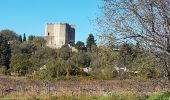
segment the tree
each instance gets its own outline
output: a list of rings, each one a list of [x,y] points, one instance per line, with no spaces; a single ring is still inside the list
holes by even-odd
[[[85,52],[78,52],[76,55],[75,53],[73,57],[72,58],[73,63],[74,61],[75,66],[80,67],[89,67],[90,65],[91,60],[87,53]]]
[[[131,62],[132,64],[133,56],[133,47],[129,44],[125,43],[121,45],[120,49],[119,53],[120,51],[119,62],[119,66],[122,67],[128,67]]]
[[[36,36],[31,35],[29,36],[28,37],[28,41],[32,41],[35,37]]]
[[[28,72],[29,67],[30,69],[31,64],[29,60],[29,58],[28,54],[22,53],[18,53],[20,54],[13,54],[11,58],[11,64],[10,62],[11,71],[19,74],[20,75],[26,75]]]
[[[0,31],[0,36],[4,37],[8,40],[6,41],[15,41],[19,39],[18,35],[13,31],[7,29],[5,30]]]
[[[19,40],[22,44],[22,37],[23,36],[19,35]]]
[[[108,47],[112,49],[117,47],[115,46],[116,42],[116,38],[114,34],[115,33],[109,33],[105,32],[104,34],[98,34],[100,41],[101,39],[100,44],[101,44]]]
[[[20,46],[21,53],[31,54],[32,53],[36,51],[37,49],[37,48],[34,44],[28,43],[22,43]]]
[[[57,53],[55,52],[56,51],[50,48],[46,47],[45,48],[41,48],[37,49],[34,53],[33,52],[29,59],[30,63],[31,61],[32,66],[33,67],[29,69],[33,72],[35,70],[37,70],[41,67],[46,64],[47,60],[47,59],[51,59],[56,60],[57,56]]]
[[[9,45],[7,40],[1,36],[0,37],[0,65],[7,67],[4,69],[8,70],[9,68],[10,60],[11,56],[11,52],[10,45]]]
[[[69,46],[66,44],[62,46],[59,51],[59,57],[63,59],[64,60],[68,60],[71,56],[71,54]]]
[[[24,32],[23,38],[23,42],[26,41],[26,36]]]
[[[86,48],[84,42],[81,41],[77,41],[76,45],[75,43],[75,48],[79,50],[77,51],[81,51],[82,49],[82,51],[86,51]]]
[[[37,46],[42,46],[40,47],[45,46],[46,41],[45,41],[43,37],[34,37],[32,41],[33,44]]]
[[[91,59],[87,52],[83,52],[81,51],[76,53],[71,57],[70,61],[71,69],[71,70],[70,74],[73,75],[87,75],[87,73],[85,73],[81,70],[83,69],[81,68],[90,67]]]
[[[91,60],[90,65],[91,68],[93,69],[91,73],[94,78],[99,79],[113,79],[113,77],[117,77],[117,73],[116,75],[113,71],[115,70],[114,68],[117,64],[117,60],[119,59],[117,59],[119,56],[119,52],[117,51],[113,51],[113,49],[109,48],[106,46],[100,46],[97,48],[97,52],[88,52]]]
[[[103,17],[97,19],[97,23],[102,31],[101,33],[109,32],[110,33],[115,33],[117,37],[120,41],[124,41],[130,40],[140,42],[140,44],[144,49],[149,51],[159,58],[160,58],[158,62],[162,62],[162,66],[164,70],[165,74],[170,81],[170,65],[168,61],[168,57],[170,56],[170,53],[168,49],[170,42],[170,26],[169,28],[170,22],[170,1],[168,0],[116,0],[103,0],[103,4],[102,9],[104,13],[103,12]]]
[[[94,38],[93,34],[89,34],[88,38],[87,39],[87,47],[86,45],[87,49],[89,49],[91,52],[92,46],[96,46],[95,40],[96,41]]]

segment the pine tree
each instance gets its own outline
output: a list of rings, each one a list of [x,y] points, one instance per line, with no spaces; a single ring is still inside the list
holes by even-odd
[[[89,34],[89,37],[87,39],[87,49],[91,51],[92,47],[92,46],[96,46],[95,40],[96,41],[94,38],[93,34]]]
[[[26,41],[26,36],[24,32],[23,38],[23,42]]]

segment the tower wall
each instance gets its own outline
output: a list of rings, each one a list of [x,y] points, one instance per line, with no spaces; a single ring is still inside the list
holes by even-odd
[[[70,42],[74,42],[75,40],[75,28],[72,28],[72,26],[68,24],[64,23],[49,23],[51,24],[47,24],[45,30],[45,39],[47,42],[47,46],[54,48],[59,48],[63,45]]]

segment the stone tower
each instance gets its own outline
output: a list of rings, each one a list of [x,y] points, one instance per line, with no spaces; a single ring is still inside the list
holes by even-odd
[[[75,41],[75,27],[74,25],[70,25],[66,23],[47,23],[45,29],[45,39],[47,42],[47,46],[51,47],[52,48],[60,48],[61,46],[65,44],[74,43]]]

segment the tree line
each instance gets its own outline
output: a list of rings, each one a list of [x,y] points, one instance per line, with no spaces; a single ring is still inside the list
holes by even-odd
[[[2,30],[0,33],[0,70],[1,74],[4,74],[18,76],[25,76],[29,78],[38,79],[115,79],[138,78],[142,78],[146,79],[153,78],[160,78],[162,74],[159,68],[154,67],[158,65],[156,65],[154,56],[150,53],[142,50],[142,48],[139,43],[133,44],[123,43],[119,45],[119,49],[116,50],[107,45],[97,45],[95,38],[91,33],[87,38],[86,45],[83,41],[78,41],[74,44],[72,49],[66,44],[61,47],[57,49],[53,49],[46,46],[46,42],[43,37],[35,36],[28,36],[27,40],[25,33],[22,39],[22,35],[18,35],[14,32],[10,30]],[[84,68],[89,69],[88,72],[83,70]],[[74,47],[77,50],[73,50]],[[116,70],[117,67],[120,70]]]

